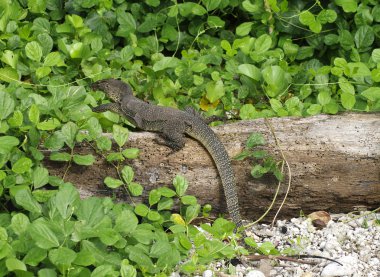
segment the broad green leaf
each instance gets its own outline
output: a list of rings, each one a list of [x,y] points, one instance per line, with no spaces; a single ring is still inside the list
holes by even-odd
[[[191,2],[185,2],[187,3],[183,3],[177,4],[181,16],[186,17],[191,14],[197,15],[199,16],[203,15],[207,13],[206,9],[202,6],[198,4]]]
[[[76,210],[74,210],[74,214],[76,214],[78,218],[78,220],[82,220],[86,221],[87,225],[90,226],[94,226],[98,224],[99,224],[104,217],[104,208],[102,204],[102,200],[99,198],[94,197],[90,197],[79,201],[79,208]]]
[[[247,148],[251,148],[259,146],[265,145],[266,143],[264,136],[260,133],[252,133],[248,138],[246,142],[246,146]]]
[[[195,205],[197,204],[197,200],[195,196],[191,195],[183,195],[185,196],[181,197],[181,202],[185,205]]]
[[[161,219],[161,215],[156,211],[152,210],[150,210],[147,215],[147,218],[151,221],[157,221]]]
[[[35,125],[37,125],[39,123],[40,113],[38,106],[34,104],[32,104],[29,110],[28,115],[30,121]]]
[[[300,13],[299,18],[300,22],[304,25],[309,26],[314,23],[315,23],[315,16],[309,11],[307,10]]]
[[[6,259],[5,263],[8,271],[27,271],[26,265],[21,261],[15,258],[10,258]]]
[[[313,105],[309,105],[311,106],[306,110],[309,115],[315,115],[321,113],[322,109],[322,106],[319,104],[311,104]]]
[[[125,234],[128,234],[135,230],[138,224],[138,219],[134,213],[132,211],[128,210],[124,210],[116,217],[115,222],[115,227],[114,227],[116,231],[121,232]]]
[[[356,46],[357,47],[359,51],[365,51],[367,47],[369,47],[373,44],[374,40],[374,33],[373,28],[367,25],[363,25],[365,26],[360,26],[356,32],[354,38]]]
[[[221,28],[225,26],[225,21],[223,20],[218,16],[208,16],[207,21],[207,23],[210,27]]]
[[[335,0],[335,3],[343,8],[344,12],[348,13],[352,12],[356,12],[358,5],[357,0]]]
[[[49,173],[47,169],[42,167],[36,167],[33,171],[32,176],[34,189],[39,188],[47,184],[49,180]]]
[[[360,94],[369,100],[375,102],[380,100],[380,88],[378,87],[371,87],[367,89],[364,91]]]
[[[149,192],[149,205],[151,206],[155,204],[157,204],[161,197],[161,193],[156,189],[154,189]]]
[[[238,72],[255,80],[258,81],[261,79],[261,73],[259,69],[254,65],[252,64],[242,64],[238,66]]]
[[[245,22],[243,23],[238,26],[237,25],[236,31],[236,35],[241,36],[245,36],[249,34],[252,28],[253,24],[253,22]]]
[[[325,90],[319,93],[317,97],[318,103],[322,105],[323,106],[329,103],[331,99],[331,96],[329,92]]]
[[[24,208],[24,209],[33,213],[40,214],[42,210],[42,208],[40,204],[35,200],[31,193],[29,189],[20,189],[15,195],[15,199],[16,203]]]
[[[8,123],[13,127],[20,127],[23,123],[23,113],[21,111],[17,110],[16,110],[10,118],[8,119]]]
[[[36,75],[38,79],[43,79],[41,78],[45,77],[51,73],[51,68],[49,67],[39,67],[36,71]]]
[[[274,97],[283,92],[286,87],[287,87],[288,83],[288,79],[287,79],[285,71],[279,66],[269,66],[265,68],[264,68],[262,72],[262,76],[265,81],[269,86],[267,90],[267,92],[270,97]]]
[[[241,119],[245,120],[250,119],[251,119],[255,118],[257,114],[256,110],[252,104],[244,104],[240,109],[239,115]]]
[[[11,136],[1,136],[0,139],[0,154],[6,154],[10,152],[11,152],[12,149],[19,144],[19,140],[15,137]]]
[[[37,129],[45,131],[50,131],[55,129],[61,125],[60,121],[59,120],[55,118],[51,118],[51,119],[46,120],[38,123],[37,125]]]
[[[225,95],[225,90],[224,85],[222,80],[217,80],[219,81],[211,81],[207,83],[206,88],[206,96],[210,103],[214,103],[215,102],[219,99]]]
[[[28,217],[24,214],[22,213],[18,213],[14,215],[13,214],[11,221],[11,227],[14,232],[19,236],[26,231],[30,223],[30,221]]]
[[[77,255],[73,250],[66,247],[59,247],[58,249],[54,249],[50,250],[48,255],[51,262],[56,265],[71,265],[72,263],[75,259]]]
[[[324,9],[320,11],[317,17],[317,19],[321,24],[332,23],[336,20],[337,16],[337,14],[334,10],[330,9]]]
[[[110,188],[115,189],[123,185],[123,182],[121,180],[117,179],[107,176],[104,180],[105,185]]]
[[[26,172],[30,170],[33,164],[32,160],[26,157],[22,157],[16,161],[13,165],[12,167],[12,171],[18,174],[21,174]]]
[[[102,243],[108,246],[111,246],[121,239],[121,237],[119,233],[115,230],[111,228],[104,228],[100,230],[99,229],[98,235],[99,233],[99,237]]]
[[[23,259],[23,260],[25,263],[25,264],[36,267],[41,262],[47,257],[47,251],[38,247],[34,247],[29,250],[28,251],[26,255]]]
[[[263,34],[255,40],[254,45],[256,55],[257,54],[262,54],[269,50],[271,46],[272,42],[272,40],[270,36],[266,34]]]
[[[128,148],[122,151],[123,156],[129,159],[134,159],[138,157],[140,150],[137,148]]]
[[[71,156],[70,154],[65,152],[59,153],[60,152],[55,152],[50,155],[50,160],[55,161],[63,161],[67,162],[71,160]]]
[[[62,217],[62,218],[66,220],[71,216],[73,212],[77,207],[77,205],[80,200],[79,194],[78,190],[72,185],[70,184],[66,184],[60,186],[59,190],[54,197],[53,203]]]
[[[168,198],[164,197],[163,198],[162,197],[158,203],[157,208],[158,211],[167,210],[171,210],[174,204],[174,202],[172,198]]]
[[[122,277],[135,277],[137,276],[137,272],[135,267],[129,264],[129,261],[126,259],[122,261],[120,269],[120,273]]]
[[[2,56],[1,57],[1,61],[9,65],[14,69],[16,69],[16,67],[18,60],[19,55],[14,53],[13,51],[9,50],[5,50]]]
[[[47,67],[58,66],[64,65],[64,62],[62,58],[60,53],[58,52],[51,52],[45,57],[44,61],[43,66]]]
[[[134,210],[137,215],[144,217],[148,214],[149,210],[149,208],[145,205],[140,203],[136,205]]]
[[[356,100],[355,95],[348,92],[343,92],[340,97],[341,97],[341,102],[343,107],[348,110],[351,110],[354,106],[356,102]]]
[[[65,139],[65,143],[72,149],[74,148],[75,138],[77,134],[78,130],[78,126],[73,122],[69,122],[62,126],[61,132]]]
[[[92,165],[95,161],[95,157],[91,154],[84,155],[74,154],[73,156],[73,160],[76,164],[80,165],[84,165],[87,166]]]
[[[121,147],[125,144],[128,139],[129,135],[129,133],[128,129],[125,128],[115,124],[114,126],[113,124],[113,137],[115,141],[118,145],[120,147]]]
[[[121,172],[123,180],[124,180],[124,182],[128,184],[132,182],[134,177],[134,173],[133,169],[129,166],[124,166]]]
[[[42,56],[42,49],[41,45],[37,42],[36,41],[32,41],[32,42],[27,43],[25,47],[25,53],[28,58],[34,61],[40,62],[39,61],[41,60]]]
[[[186,179],[182,176],[181,175],[177,175],[174,179],[173,181],[173,185],[175,189],[178,196],[184,196],[186,192],[188,187],[188,183]]]
[[[15,103],[11,96],[7,93],[3,91],[0,90],[0,120],[6,119],[10,114],[14,111]],[[1,71],[0,73],[1,75]]]
[[[93,253],[92,252],[85,249],[77,253],[77,255],[73,263],[77,265],[85,266],[89,266],[95,264],[96,261]]]
[[[28,0],[27,3],[28,3],[28,7],[31,13],[33,13],[44,14],[47,6],[47,0]]]
[[[153,68],[153,69],[155,72],[169,68],[175,68],[179,64],[179,60],[177,58],[173,57],[163,57],[162,59],[154,63]]]
[[[134,182],[132,182],[127,185],[128,190],[131,194],[133,196],[141,196],[143,191],[143,187],[138,183]]]
[[[244,1],[243,1],[242,5],[245,10],[251,13],[258,13],[256,12],[260,11],[260,4],[252,4],[250,0],[246,0]]]
[[[373,50],[372,53],[371,58],[372,56],[372,58],[375,63],[380,63],[380,48],[377,48]]]

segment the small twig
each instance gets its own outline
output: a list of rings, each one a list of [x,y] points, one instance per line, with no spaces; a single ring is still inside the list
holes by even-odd
[[[317,265],[319,263],[314,262],[301,260],[301,259],[308,258],[313,258],[324,259],[329,261],[334,262],[342,266],[344,265],[333,259],[321,256],[315,255],[303,255],[287,256],[259,255],[250,255],[244,257],[246,258],[253,261],[262,260],[260,259],[280,260],[294,262],[298,263],[305,264]]]
[[[283,160],[285,163],[287,167],[288,171],[288,184],[286,193],[283,200],[280,205],[272,221],[271,226],[272,228],[274,225],[274,223],[286,200],[290,190],[291,185],[291,181],[292,177],[291,170],[288,162],[282,150],[279,142],[276,135],[272,125],[271,124],[268,119],[265,118],[265,122],[266,124],[269,128],[273,137],[274,137],[275,143],[279,150]]]

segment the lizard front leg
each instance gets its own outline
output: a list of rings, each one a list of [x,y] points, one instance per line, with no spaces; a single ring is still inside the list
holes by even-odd
[[[123,114],[119,104],[115,103],[106,103],[108,104],[103,104],[96,107],[93,107],[92,110],[94,112],[100,112],[111,111],[122,115]]]

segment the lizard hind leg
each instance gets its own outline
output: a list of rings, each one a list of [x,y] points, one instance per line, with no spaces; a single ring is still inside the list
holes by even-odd
[[[167,157],[168,156],[182,149],[185,145],[184,133],[178,132],[174,131],[176,130],[166,131],[167,130],[163,131],[165,132],[159,133],[159,135],[161,139],[155,139],[155,142],[160,145],[163,145],[169,147],[172,151],[168,153]]]

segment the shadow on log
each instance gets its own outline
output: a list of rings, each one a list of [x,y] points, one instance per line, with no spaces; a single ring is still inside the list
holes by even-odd
[[[353,211],[357,209],[372,209],[380,206],[380,113],[361,114],[347,113],[340,115],[321,115],[305,118],[276,118],[268,119],[274,130],[291,169],[292,179],[291,189],[285,204],[280,214],[282,218],[297,216],[302,211],[306,213],[318,210],[323,210],[336,213]],[[184,149],[168,156],[169,149],[154,143],[155,133],[136,132],[131,134],[126,147],[136,147],[142,150],[138,159],[126,161],[135,171],[135,180],[145,186],[143,199],[134,198],[133,202],[145,201],[147,195],[151,189],[164,185],[170,186],[175,175],[180,174],[185,176],[189,183],[188,193],[196,196],[202,204],[210,203],[215,213],[224,213],[226,209],[220,178],[211,158],[203,147],[197,142],[189,138]],[[250,174],[251,166],[249,161],[232,161],[237,183],[242,214],[247,219],[255,220],[265,211],[272,201],[277,185],[275,178],[253,179]],[[102,183],[106,176],[116,176],[115,169],[99,155],[95,154],[91,147],[83,145],[76,148],[79,153],[93,153],[98,159],[94,166],[87,167],[74,165],[67,173],[65,180],[75,184],[83,197],[94,195],[115,195],[119,200],[132,201],[122,190],[115,191],[107,190]],[[280,154],[265,120],[259,119],[250,121],[242,121],[213,128],[225,146],[231,158],[241,152],[249,135],[253,132],[261,132],[269,143],[263,148],[280,159]],[[46,161],[46,165],[52,175],[62,176],[66,165],[62,163]],[[265,219],[270,220],[286,191],[286,181],[282,186],[273,211]]]

